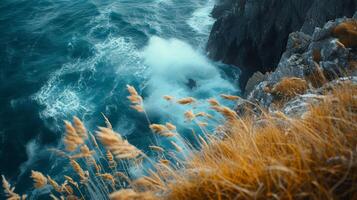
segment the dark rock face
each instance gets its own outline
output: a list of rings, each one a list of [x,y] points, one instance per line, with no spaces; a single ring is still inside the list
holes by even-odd
[[[274,72],[265,74],[263,79],[259,82],[255,80],[253,75],[251,83],[256,85],[250,85],[249,93],[247,93],[247,100],[256,104],[264,108],[273,109],[276,101],[277,100],[272,91],[273,88],[284,79],[291,77],[302,79],[307,81],[310,89],[305,96],[298,96],[290,102],[285,104],[284,112],[289,115],[304,106],[304,102],[308,100],[314,101],[319,98],[313,95],[321,95],[318,91],[330,84],[335,83],[339,83],[343,81],[351,81],[357,84],[357,47],[355,47],[354,42],[357,41],[357,34],[353,34],[357,31],[357,13],[354,18],[342,18],[330,21],[321,28],[316,28],[312,36],[299,32],[292,32],[289,37],[286,51],[283,54],[278,65]],[[335,31],[347,26],[346,30],[337,33]],[[242,110],[238,102],[237,110]],[[345,38],[347,32],[348,40],[340,40]]]
[[[257,71],[266,72],[275,69],[287,44],[289,33],[296,31],[300,31],[310,36],[314,31],[315,27],[321,27],[329,20],[335,19],[343,16],[352,17],[356,9],[357,4],[357,0],[258,0],[221,0],[212,12],[213,17],[217,19],[212,29],[207,46],[207,50],[211,58],[215,60],[220,60],[227,64],[231,64],[240,67],[242,71],[242,75],[240,79],[241,88],[244,88],[247,81],[252,74]]]

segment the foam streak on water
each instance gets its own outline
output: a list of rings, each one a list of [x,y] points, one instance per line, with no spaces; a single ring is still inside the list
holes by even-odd
[[[223,78],[221,70],[205,56],[204,49],[213,20],[209,15],[214,5],[214,0],[146,0],[142,1],[126,0],[115,1],[111,0],[99,1],[37,1],[5,0],[0,5],[0,19],[10,24],[0,24],[4,32],[0,42],[6,51],[1,53],[2,58],[1,63],[4,68],[0,68],[0,81],[9,85],[19,84],[21,89],[18,94],[11,95],[1,103],[5,105],[10,104],[9,111],[14,116],[27,111],[27,115],[39,124],[36,130],[40,132],[51,131],[58,140],[61,136],[63,120],[69,120],[75,115],[83,119],[91,131],[104,122],[100,112],[105,113],[111,120],[116,130],[128,137],[130,141],[139,147],[146,148],[152,139],[144,117],[129,108],[127,98],[126,84],[134,85],[144,97],[144,102],[150,116],[154,122],[163,123],[171,121],[189,128],[183,117],[184,111],[191,108],[167,104],[162,98],[163,95],[171,95],[177,98],[191,96],[203,102],[208,98],[223,93],[235,93],[236,89],[232,83]],[[36,166],[35,161],[49,158],[37,158],[34,152],[42,147],[53,146],[54,142],[49,145],[42,134],[35,134],[23,141],[27,143],[28,161],[20,167],[23,173]],[[5,134],[28,131],[7,123],[7,129],[1,126],[6,123],[0,120],[0,132]],[[2,84],[1,90],[13,92],[6,84]],[[25,154],[26,150],[22,142],[23,149],[13,154]],[[29,103],[34,108],[30,111],[23,110]],[[43,167],[52,174],[56,174],[56,170]],[[60,165],[58,160],[51,158],[50,162]],[[0,117],[9,116],[7,112],[0,112]],[[205,111],[206,106],[197,106]],[[5,172],[11,172],[11,169],[4,168]],[[194,87],[190,86],[189,82],[194,83]]]

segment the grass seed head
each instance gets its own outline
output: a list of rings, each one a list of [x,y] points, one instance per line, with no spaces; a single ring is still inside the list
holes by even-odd
[[[23,195],[22,197],[18,194],[14,192],[15,188],[16,187],[12,187],[10,183],[6,180],[5,176],[2,175],[2,185],[4,193],[6,196],[8,200],[25,200],[26,196],[27,195]]]
[[[171,123],[167,122],[166,125],[165,125],[168,130],[172,131],[176,130],[176,126]]]
[[[241,98],[238,96],[223,94],[219,95],[224,99],[231,101],[236,101]]]
[[[174,97],[167,95],[163,96],[163,97],[166,101],[170,101],[174,100]]]
[[[174,147],[177,152],[182,152],[183,150],[180,146],[173,141],[170,141],[170,142]]]
[[[183,98],[178,100],[177,103],[183,105],[187,105],[192,104],[196,102],[196,99],[195,99],[191,97],[186,97],[188,98]]]
[[[137,157],[141,154],[141,151],[134,146],[129,143],[128,141],[123,139],[119,134],[115,132],[111,129],[102,127],[99,127],[99,131],[97,131],[97,136],[100,141],[104,146],[104,147],[112,153],[116,159],[133,159]]]
[[[194,120],[196,116],[193,112],[192,110],[189,110],[185,112],[184,115],[186,120],[189,121],[193,121]]]
[[[76,131],[77,134],[84,139],[87,139],[88,138],[87,131],[85,127],[83,122],[77,117],[75,117],[77,116],[73,117],[74,127]]]
[[[34,182],[34,186],[37,190],[38,189],[42,188],[47,185],[47,178],[40,172],[32,170],[31,173],[31,178],[32,178]]]
[[[135,190],[129,189],[121,189],[121,190],[111,193],[109,197],[110,199],[111,200],[154,200],[158,198],[154,198],[152,194],[151,193],[143,192],[144,193],[137,192],[133,191]]]
[[[152,124],[151,123],[150,128],[154,133],[160,133],[168,130],[166,126],[159,124]]]
[[[220,104],[216,99],[212,98],[208,100],[208,103],[212,106],[220,106]]]
[[[84,142],[83,138],[78,135],[75,128],[74,128],[70,122],[66,121],[65,122],[65,126],[66,132],[65,131],[64,141],[63,139],[65,146],[66,144],[66,149],[71,152],[76,150],[80,145],[84,144]]]

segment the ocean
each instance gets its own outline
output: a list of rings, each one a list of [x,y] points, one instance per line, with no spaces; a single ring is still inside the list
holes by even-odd
[[[104,126],[103,113],[108,117],[116,130],[138,148],[146,152],[148,144],[154,143],[156,139],[149,130],[146,117],[130,108],[126,88],[127,84],[135,86],[144,99],[144,104],[151,122],[159,123],[172,122],[179,126],[179,132],[185,135],[194,125],[186,123],[182,113],[191,108],[175,105],[164,100],[162,96],[169,95],[179,98],[191,96],[203,102],[208,98],[217,96],[222,93],[239,94],[237,82],[239,70],[208,59],[204,49],[214,20],[210,16],[215,0],[110,0],[0,0],[0,172],[17,184],[17,189],[24,192],[32,189],[28,176],[31,169],[42,171],[55,177],[67,168],[63,160],[48,152],[47,148],[62,148],[61,139],[63,132],[63,120],[70,120],[76,115],[84,121],[88,129],[94,132],[97,126]],[[202,104],[195,105],[195,109],[207,110],[209,106]]]

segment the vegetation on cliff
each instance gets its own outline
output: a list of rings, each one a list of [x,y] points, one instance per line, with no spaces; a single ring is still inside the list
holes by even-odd
[[[95,133],[89,131],[79,118],[74,117],[72,122],[65,121],[65,133],[63,137],[64,149],[51,149],[51,151],[67,160],[72,170],[64,170],[59,180],[34,170],[30,177],[34,183],[34,191],[46,191],[52,199],[110,199],[115,200],[198,199],[357,199],[357,83],[355,62],[357,57],[355,49],[357,38],[357,24],[355,19],[340,19],[329,23],[324,28],[316,30],[312,37],[299,33],[290,34],[288,48],[275,72],[257,75],[250,83],[251,90],[246,99],[227,94],[201,102],[191,97],[180,99],[168,95],[163,97],[166,101],[184,106],[190,105],[207,104],[220,116],[198,110],[195,106],[185,112],[186,122],[195,124],[200,132],[192,131],[193,142],[182,137],[173,123],[153,124],[145,109],[143,99],[133,86],[128,86],[130,107],[144,115],[155,138],[155,143],[147,145],[151,151],[144,151],[135,146],[114,130],[108,118],[103,115],[106,127],[99,127]],[[10,200],[26,199],[26,195],[17,194],[14,187],[2,176],[4,192]],[[225,105],[225,101],[235,102],[236,107],[232,108]],[[159,143],[163,137],[170,145],[163,146]],[[214,132],[209,130],[208,126],[215,126]],[[143,172],[140,176],[135,172]]]
[[[150,158],[114,131],[106,118],[107,127],[100,127],[95,138],[78,118],[74,118],[73,124],[66,121],[66,132],[64,139],[66,150],[55,150],[58,154],[68,159],[76,175],[72,177],[63,174],[65,181],[59,184],[50,177],[33,170],[31,177],[34,181],[34,189],[50,187],[52,198],[79,199],[148,199],[353,199],[357,197],[357,159],[356,155],[357,135],[357,114],[357,85],[350,81],[346,81],[329,90],[325,90],[319,104],[309,105],[308,111],[302,116],[296,118],[288,116],[281,112],[269,112],[263,109],[259,115],[250,115],[238,116],[236,112],[214,99],[208,100],[213,109],[225,117],[224,123],[213,133],[206,132],[204,123],[198,123],[200,117],[212,117],[205,113],[188,112],[186,117],[201,127],[204,134],[196,134],[200,150],[195,149],[187,142],[184,146],[190,152],[184,161],[177,156],[183,152],[183,148],[172,141],[173,147],[169,149],[149,144],[153,150],[157,152],[157,158]],[[161,137],[177,136],[176,127],[170,123],[165,125],[155,124],[150,126],[154,133]],[[125,169],[117,169],[118,163],[123,163],[141,168],[148,175],[136,179]],[[9,199],[25,199],[17,194],[3,176],[3,188]],[[140,97],[133,88],[129,87],[131,102],[142,107],[139,111],[145,112]],[[195,102],[191,97],[177,102],[187,104]],[[290,81],[282,80],[278,88],[291,85]],[[222,94],[223,98],[236,101],[238,97]],[[146,161],[150,162],[150,167],[142,164]],[[300,88],[295,94],[301,93]]]

